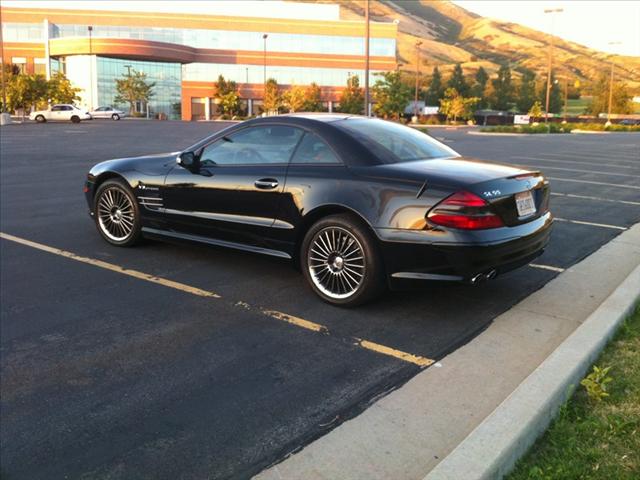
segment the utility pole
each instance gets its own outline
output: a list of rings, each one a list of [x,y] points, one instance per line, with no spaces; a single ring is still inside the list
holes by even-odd
[[[417,123],[418,117],[418,91],[419,85],[420,63],[420,45],[422,45],[422,41],[417,41],[415,45],[416,51],[416,66],[415,85],[414,108],[414,118],[411,120],[415,123]]]
[[[612,107],[613,94],[614,72],[614,63],[612,57],[611,61],[610,78],[608,106],[607,120],[606,124],[608,125],[612,124],[610,120]],[[612,46],[621,44],[621,42],[609,42],[608,45]]]
[[[551,21],[551,30],[549,46],[548,57],[547,87],[546,88],[545,116],[545,123],[548,123],[549,108],[550,96],[550,92],[552,87],[551,83],[552,67],[553,47],[554,37],[554,18],[552,14]],[[551,14],[564,12],[562,8],[556,8],[554,9],[545,9],[544,12],[545,14],[549,13]]]
[[[369,106],[370,102],[369,81],[369,67],[370,53],[369,49],[370,31],[370,0],[365,0],[365,58],[364,93],[364,108],[365,116],[370,116],[370,111]]]

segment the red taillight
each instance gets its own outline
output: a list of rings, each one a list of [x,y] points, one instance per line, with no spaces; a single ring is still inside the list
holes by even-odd
[[[428,213],[427,217],[430,222],[439,225],[457,229],[474,230],[496,228],[504,226],[502,219],[492,211],[488,203],[483,199],[473,193],[461,191],[452,195],[438,204]]]

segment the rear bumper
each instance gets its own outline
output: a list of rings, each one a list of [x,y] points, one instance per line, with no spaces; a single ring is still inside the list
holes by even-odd
[[[539,218],[519,226],[471,232],[434,230],[426,231],[402,231],[387,229],[375,230],[381,241],[381,247],[387,273],[392,278],[462,281],[492,270],[500,274],[527,264],[542,253],[548,242],[552,228],[552,215],[548,213]]]

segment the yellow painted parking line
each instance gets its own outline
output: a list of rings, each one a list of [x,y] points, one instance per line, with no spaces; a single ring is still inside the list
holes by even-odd
[[[394,357],[407,362],[415,364],[421,367],[428,367],[436,361],[425,357],[423,357],[414,355],[372,342],[362,339],[356,338],[358,345],[366,349],[385,355]]]
[[[0,233],[0,238],[11,241],[43,251],[84,263],[102,268],[142,280],[161,285],[195,295],[204,297],[217,298],[222,298],[218,294],[184,284],[134,270],[126,268],[100,260],[90,258],[77,255],[71,252],[52,247],[1,232]]]
[[[219,294],[188,285],[123,267],[104,261],[78,255],[68,251],[49,246],[36,242],[0,232],[0,238],[83,263],[98,267],[177,290],[199,296],[219,299],[222,298]],[[359,338],[355,338],[356,344],[364,348],[384,355],[393,357],[425,368],[436,361],[427,358],[414,355]],[[260,308],[256,309],[267,317],[288,323],[295,326],[316,332],[326,334],[330,333],[327,327],[301,318],[278,311]],[[237,302],[233,305],[248,310],[253,310],[252,306],[244,302]]]
[[[314,331],[324,333],[328,333],[328,329],[325,326],[287,314],[277,311],[262,309],[261,312],[265,315],[278,320],[284,321],[297,326],[303,328]]]

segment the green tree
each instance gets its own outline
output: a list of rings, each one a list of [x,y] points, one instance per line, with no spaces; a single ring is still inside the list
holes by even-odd
[[[444,98],[440,102],[440,109],[442,113],[446,115],[448,120],[451,119],[456,122],[458,118],[463,119],[469,119],[473,116],[475,108],[480,99],[477,97],[464,98],[455,88],[447,88]]]
[[[526,70],[523,74],[517,92],[517,100],[516,104],[519,111],[522,112],[529,112],[536,101],[536,82],[535,75],[532,71]]]
[[[535,101],[528,111],[528,115],[529,115],[533,118],[539,118],[543,116],[543,111],[542,106],[540,101]]]
[[[425,104],[431,106],[435,106],[439,104],[440,100],[444,95],[444,88],[441,75],[439,71],[437,66],[435,66],[432,74],[430,83],[425,96]]]
[[[282,95],[282,106],[286,108],[291,112],[296,112],[305,111],[304,107],[305,105],[305,96],[306,92],[304,87],[298,85],[294,85]]]
[[[128,103],[130,107],[130,114],[133,115],[135,108],[135,103],[139,101],[147,103],[154,95],[153,89],[157,83],[147,81],[147,75],[143,72],[131,69],[132,73],[121,79],[116,79],[116,95],[114,99],[115,103]]]
[[[81,99],[77,94],[81,89],[74,87],[62,72],[56,72],[48,82],[47,91],[48,98],[51,103],[73,103]]]
[[[265,88],[265,92],[263,102],[263,108],[264,112],[277,111],[281,107],[282,101],[279,91],[278,83],[275,79],[269,78],[266,83]]]
[[[483,67],[479,67],[479,68],[475,75],[475,81],[473,85],[470,90],[471,97],[476,97],[481,99],[478,103],[478,108],[487,108],[487,101],[485,97],[485,92],[489,78],[488,75]]]
[[[493,107],[498,110],[510,110],[513,101],[514,91],[512,82],[511,71],[508,65],[501,65],[496,79],[492,80],[493,90],[494,90]]]
[[[342,92],[340,99],[340,112],[354,114],[362,114],[364,110],[364,97],[363,90],[359,85],[359,78],[356,74],[348,78],[346,87]]]
[[[372,90],[375,103],[374,109],[377,114],[387,118],[391,117],[400,118],[411,98],[412,93],[410,88],[405,84],[401,80],[399,72],[385,72],[378,74],[383,78],[376,80]]]
[[[48,96],[48,83],[43,75],[31,75],[18,73],[9,77],[6,81],[7,106],[9,111],[22,110],[23,119],[25,113],[35,106],[42,106],[46,103]]]
[[[454,68],[453,72],[447,83],[447,88],[454,88],[460,95],[464,97],[469,94],[469,87],[465,79],[461,66],[458,62]]]
[[[240,99],[236,82],[231,80],[226,80],[223,75],[219,75],[216,85],[216,92],[214,97],[219,101],[219,106],[223,113],[232,116],[238,113],[240,106]]]
[[[593,86],[593,99],[591,105],[587,108],[587,112],[596,115],[608,112],[609,102],[610,76],[603,74],[596,82]],[[627,85],[623,82],[614,82],[612,100],[611,113],[622,114],[629,113],[633,113],[632,97],[629,92]]]
[[[305,89],[304,94],[303,111],[310,112],[315,112],[322,111],[323,107],[321,96],[321,90],[319,86],[314,82],[313,82]]]
[[[549,112],[554,113],[561,113],[563,106],[563,99],[562,86],[560,82],[552,75],[551,82],[551,89],[549,103]]]

